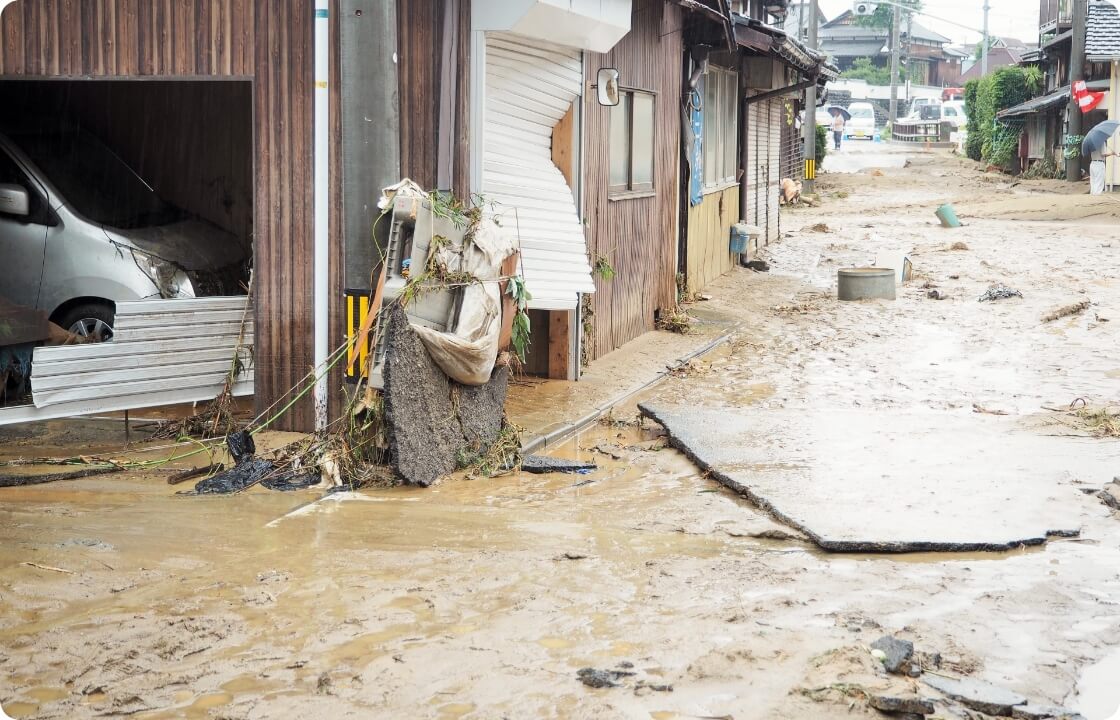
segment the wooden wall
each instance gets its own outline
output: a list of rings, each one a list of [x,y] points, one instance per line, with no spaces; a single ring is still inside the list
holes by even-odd
[[[595,359],[654,328],[655,311],[675,305],[676,237],[680,126],[680,106],[682,54],[681,9],[676,5],[657,0],[634,0],[631,30],[609,54],[586,53],[585,70],[587,82],[594,82],[596,71],[603,66],[619,69],[622,87],[655,92],[655,194],[650,197],[608,200],[610,109],[599,105],[592,91],[585,99],[585,217],[589,224],[588,241],[592,258],[600,254],[608,258],[617,275],[611,280],[595,279],[597,290],[590,303],[594,313],[594,334],[584,340],[592,345],[590,357]]]
[[[283,398],[313,367],[312,312],[312,201],[313,17],[311,4],[279,0],[19,0],[6,8],[0,21],[0,78],[181,78],[190,77],[253,79],[255,282],[257,324],[256,363],[256,407],[261,411]],[[309,397],[303,399],[274,427],[306,430],[312,426],[313,414]],[[341,234],[332,234],[333,254],[341,253]],[[331,296],[336,303],[341,302],[341,286]]]
[[[450,128],[454,160],[451,188],[456,196],[466,199],[469,194],[470,168],[470,129],[469,106],[470,76],[470,0],[397,0],[398,75],[400,106],[400,152],[402,177],[409,177],[426,189],[437,189],[440,130],[440,100],[444,92],[454,92],[454,126]],[[452,3],[456,36],[451,47],[444,47],[445,4]],[[446,52],[455,71],[454,88],[443,88],[443,64]]]
[[[718,277],[732,270],[736,264],[736,256],[730,252],[730,228],[738,221],[739,207],[739,189],[737,185],[726,189],[706,194],[701,204],[689,208],[687,225],[688,231],[686,266],[686,283],[689,292],[698,292]]]

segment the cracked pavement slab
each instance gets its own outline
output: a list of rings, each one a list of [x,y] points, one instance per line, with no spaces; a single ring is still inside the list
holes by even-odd
[[[720,482],[807,536],[824,550],[840,552],[996,551],[1043,544],[1050,537],[1077,537],[1085,499],[1061,480],[1068,464],[1068,446],[1053,438],[1012,431],[1013,420],[952,413],[693,407],[672,404],[642,403],[641,414],[665,426],[672,444]],[[1109,454],[1087,446],[1079,462],[1084,469],[1107,472]]]

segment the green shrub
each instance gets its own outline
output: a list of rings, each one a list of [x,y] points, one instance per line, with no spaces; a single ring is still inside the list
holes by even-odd
[[[997,114],[1001,111],[1027,101],[1032,97],[1032,92],[1037,86],[1037,77],[1025,69],[1018,67],[1001,67],[978,81],[969,81],[964,89],[969,132],[966,149],[969,158],[1005,168],[1014,159],[1022,129],[1021,124],[998,121]]]
[[[829,150],[829,129],[822,125],[816,125],[816,162],[818,168],[823,167],[824,162]]]

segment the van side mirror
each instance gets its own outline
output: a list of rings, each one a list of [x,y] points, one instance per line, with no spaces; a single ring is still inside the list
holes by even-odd
[[[10,215],[24,217],[28,215],[30,210],[29,195],[26,189],[19,185],[13,184],[0,184],[0,213]]]
[[[620,102],[619,83],[619,71],[614,68],[602,68],[598,71],[597,78],[597,98],[600,105],[607,106],[615,106]]]

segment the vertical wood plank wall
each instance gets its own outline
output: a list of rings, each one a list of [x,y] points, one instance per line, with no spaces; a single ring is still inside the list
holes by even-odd
[[[5,8],[0,23],[0,80],[24,77],[56,78],[205,77],[254,79],[254,202],[256,320],[256,406],[261,411],[286,395],[312,368],[312,253],[313,4],[276,0],[19,0]],[[303,399],[274,427],[307,430],[314,420],[309,397]],[[341,253],[341,234],[331,234],[332,254]],[[331,294],[338,301],[341,287]]]
[[[440,109],[441,93],[452,91],[442,87],[441,72],[445,0],[397,0],[398,76],[400,107],[400,152],[402,177],[409,177],[426,189],[437,189]],[[464,201],[469,194],[470,162],[469,148],[470,126],[469,109],[471,0],[459,0],[457,51],[455,62],[458,71],[455,105],[455,126],[452,130],[454,160],[453,193]]]
[[[698,292],[714,280],[735,268],[735,256],[730,251],[730,227],[738,221],[739,199],[738,185],[726,189],[705,194],[700,205],[689,207],[687,229],[688,227],[686,270],[687,288],[689,292]]]
[[[680,7],[657,0],[634,0],[631,30],[612,51],[606,54],[587,53],[585,64],[586,81],[593,83],[599,67],[617,67],[623,87],[655,92],[654,169],[655,196],[614,201],[608,200],[610,109],[599,105],[592,91],[585,97],[585,219],[589,224],[588,241],[592,259],[599,254],[606,256],[617,273],[612,280],[595,279],[597,291],[590,300],[594,315],[594,334],[584,339],[591,344],[590,358],[597,358],[654,328],[655,311],[675,305],[676,227],[680,131],[682,23]]]

